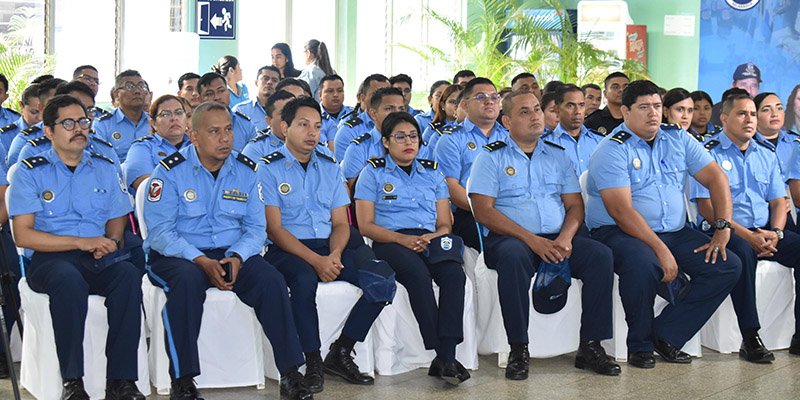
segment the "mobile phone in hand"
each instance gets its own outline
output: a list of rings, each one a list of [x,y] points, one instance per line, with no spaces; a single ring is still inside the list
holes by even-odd
[[[229,262],[222,265],[225,272],[224,278],[224,282],[228,283],[232,282],[232,263]]]

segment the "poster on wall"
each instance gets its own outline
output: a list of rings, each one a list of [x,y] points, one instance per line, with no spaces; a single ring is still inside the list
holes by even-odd
[[[800,98],[797,93],[800,82],[800,0],[701,0],[700,50],[698,87],[711,95],[715,102],[720,101],[721,93],[735,84],[751,92],[776,92],[784,102],[788,120],[791,112],[798,116],[793,121],[800,121]],[[795,125],[792,130],[798,131],[799,126]]]

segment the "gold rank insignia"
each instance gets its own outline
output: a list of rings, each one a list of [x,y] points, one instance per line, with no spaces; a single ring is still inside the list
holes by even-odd
[[[193,189],[187,189],[184,193],[183,195],[186,201],[191,202],[195,201],[197,198],[197,194],[195,190]]]
[[[467,148],[470,150],[474,150],[478,147],[477,146],[474,142],[470,141],[468,142],[467,143]]]
[[[42,198],[45,202],[49,203],[53,201],[55,196],[53,191],[49,190],[45,190],[42,194]]]
[[[122,137],[121,133],[119,132],[115,132],[112,134],[112,138],[116,140],[120,140]]]
[[[291,192],[291,185],[288,183],[281,183],[278,188],[280,193],[280,194],[285,195]]]
[[[226,200],[230,200],[242,202],[246,202],[249,194],[239,191],[237,188],[232,190],[223,190],[223,194],[222,198]]]
[[[392,183],[388,183],[388,182],[383,185],[383,191],[388,194],[388,193],[392,193],[395,189],[394,185]]]
[[[509,176],[514,176],[516,173],[516,171],[514,167],[513,166],[509,166],[505,169],[505,173]]]

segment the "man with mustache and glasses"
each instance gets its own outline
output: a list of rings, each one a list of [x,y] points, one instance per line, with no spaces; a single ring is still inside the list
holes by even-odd
[[[95,120],[94,127],[97,135],[102,139],[112,144],[118,156],[120,162],[125,162],[128,150],[135,139],[150,134],[150,117],[145,111],[148,106],[146,99],[149,93],[149,87],[136,70],[126,70],[116,76],[115,81],[114,98],[118,106],[112,113],[100,117]]]

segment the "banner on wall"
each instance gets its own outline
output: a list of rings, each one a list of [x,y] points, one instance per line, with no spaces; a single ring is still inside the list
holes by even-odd
[[[626,25],[626,59],[640,62],[643,66],[647,66],[647,25]]]
[[[739,78],[736,85],[751,88],[757,84],[759,92],[776,92],[784,102],[788,114],[795,111],[800,117],[800,101],[788,98],[800,82],[800,0],[701,0],[699,77],[698,87],[711,95],[715,102],[720,101],[721,93],[732,86],[735,77]]]

